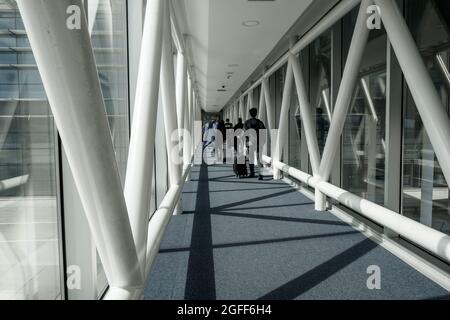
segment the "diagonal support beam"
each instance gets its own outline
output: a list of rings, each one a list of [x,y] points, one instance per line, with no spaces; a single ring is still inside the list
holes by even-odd
[[[249,110],[251,109],[252,105],[252,92],[254,91],[250,91],[247,95],[247,101],[244,114],[244,119],[243,117],[244,124],[246,120],[249,119]]]
[[[153,173],[154,158],[155,136],[158,106],[162,45],[162,27],[164,8],[164,0],[148,1],[143,32],[134,110],[129,151],[126,180],[124,192],[129,214],[132,231],[142,271],[144,272],[145,268],[147,244],[147,228],[150,212],[151,185]]]
[[[268,78],[264,78],[262,82],[262,86],[264,93],[265,100],[266,106],[266,111],[268,123],[268,126],[269,130],[274,130],[275,128],[274,110],[270,93],[269,79]]]
[[[239,101],[239,116],[244,122],[244,100],[242,97]]]
[[[260,90],[259,105],[258,110],[259,108],[259,117],[263,123],[265,123],[267,126],[267,112],[266,107],[267,105],[265,100],[264,89],[264,88],[261,84]]]
[[[184,122],[187,111],[186,106],[186,98],[187,76],[187,63],[185,55],[183,52],[179,51],[177,55],[177,59],[176,82],[176,100],[177,110],[178,128],[183,129],[185,124]]]
[[[307,144],[310,157],[312,170],[314,175],[317,175],[319,172],[320,160],[320,153],[318,145],[315,127],[313,122],[313,118],[311,112],[311,107],[308,99],[307,94],[306,88],[300,64],[297,58],[291,55],[289,60],[292,66],[296,85],[297,95],[299,100],[300,110],[302,120],[304,127],[306,139]]]
[[[188,100],[189,120],[188,129],[191,134],[191,138],[190,142],[191,146],[190,151],[190,157],[192,157],[195,151],[194,127],[195,119],[195,115],[193,98],[194,98],[193,92],[192,79],[190,75],[188,75]]]
[[[283,92],[282,103],[280,114],[280,118],[278,130],[278,134],[276,142],[274,157],[274,161],[281,161],[283,150],[287,139],[288,129],[289,111],[291,103],[292,89],[294,79],[292,66],[292,62],[288,61],[287,69],[286,72],[285,83]],[[274,179],[281,179],[280,170],[274,168]]]
[[[367,7],[374,2],[371,0],[365,0],[361,3],[349,52],[336,102],[336,104],[322,158],[319,171],[320,178],[325,181],[329,179],[337,151],[340,145],[340,141],[345,122],[356,85],[359,79],[359,72],[361,63],[370,32],[366,25],[367,13]]]
[[[131,292],[141,291],[143,280],[134,243],[121,183],[117,166],[96,66],[82,0],[20,0],[17,1],[50,104],[67,156],[89,225],[110,286]],[[80,9],[81,17],[80,29],[69,29],[66,24],[67,10],[70,6],[76,6]]]
[[[427,133],[447,182],[450,183],[450,145],[449,141],[450,133],[450,121],[440,98],[414,40],[404,19],[396,3],[390,0],[375,0],[381,11],[381,16],[389,38],[415,102]]]
[[[239,109],[239,102],[237,101],[235,101],[234,106],[234,124],[236,125],[238,121],[239,116],[240,118]]]
[[[253,108],[255,108],[254,99],[254,90],[251,90],[249,93],[248,100],[248,104],[247,117],[250,118],[249,111]]]

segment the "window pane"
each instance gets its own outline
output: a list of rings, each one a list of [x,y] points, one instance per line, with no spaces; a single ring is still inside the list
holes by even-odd
[[[128,90],[127,53],[126,4],[126,0],[100,0],[101,1],[88,1],[88,15],[89,25],[92,29],[91,38],[93,46],[100,80],[107,113],[117,161],[122,182],[124,184],[125,179],[128,154],[129,140],[129,123]],[[97,263],[97,292],[100,297],[107,285],[106,279],[103,268],[98,255],[96,255]]]
[[[332,112],[330,91],[331,85],[331,30],[328,30],[310,45],[310,98],[311,96],[310,102],[313,109],[313,120],[316,126],[316,132],[320,154],[322,154],[326,141],[331,120]]]
[[[128,81],[127,63],[126,0],[101,0],[99,1],[88,2],[89,20],[93,28],[91,36],[97,64],[98,71],[112,135],[117,160],[122,181],[124,182],[126,171],[126,164],[128,155],[129,137]]]
[[[403,133],[404,138],[403,189],[403,214],[424,224],[446,233],[450,235],[450,226],[449,193],[448,184],[444,177],[439,163],[409,90],[407,90],[405,102]],[[437,91],[441,97],[444,109],[449,113],[449,91],[450,85],[448,76],[450,49],[450,6],[448,1],[444,0],[429,1],[419,0],[411,0],[406,3],[407,17],[410,29],[423,57],[425,63],[429,71]]]
[[[275,128],[279,128],[281,110],[285,80],[287,67],[287,63],[285,65],[276,71],[269,79],[270,83],[271,97],[273,103],[272,104],[274,108],[274,112],[273,112],[275,124]],[[271,147],[273,148],[275,147],[275,143],[272,143]],[[286,148],[283,149],[286,151]],[[282,157],[283,160],[283,154]]]
[[[106,109],[117,163],[122,183],[125,179],[129,140],[128,91],[126,13],[126,0],[121,0],[85,1],[89,28],[97,66],[98,73]],[[101,297],[108,285],[104,269],[91,236],[89,227],[69,166],[63,154],[65,220],[66,224],[65,233],[67,255],[66,260],[69,266],[78,266],[81,271],[81,288],[68,289],[69,299],[97,299]]]
[[[306,153],[306,150],[301,150],[302,126],[302,120],[300,112],[300,107],[296,87],[295,88],[295,81],[292,89],[291,104],[289,115],[289,149],[288,147],[289,155],[289,160],[288,164],[293,167],[301,169],[301,165],[302,151]],[[303,67],[302,61],[300,61],[300,62]],[[303,79],[306,79],[305,74]]]
[[[364,198],[383,205],[384,199],[385,164],[386,100],[386,68],[387,36],[384,30],[372,30],[369,39],[362,61],[359,78],[352,103],[348,113],[343,133],[342,174],[343,188]],[[344,19],[344,34],[348,34],[346,41],[346,48],[349,49],[351,36],[353,32],[357,15],[356,9]]]
[[[26,35],[9,34],[0,36],[0,65],[13,64],[14,66],[0,67],[0,299],[58,299],[62,297],[61,282],[57,201],[56,193],[55,134],[54,123],[38,71],[35,65]],[[21,19],[13,1],[0,1],[0,28],[3,32],[12,29],[24,30]],[[20,47],[25,53],[18,53],[14,47]]]

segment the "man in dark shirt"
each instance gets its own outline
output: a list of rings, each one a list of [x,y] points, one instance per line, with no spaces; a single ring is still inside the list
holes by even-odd
[[[251,118],[245,122],[244,127],[245,131],[252,130],[256,133],[256,148],[252,145],[255,141],[250,141],[255,139],[250,139],[249,146],[249,158],[250,178],[255,177],[255,163],[258,163],[258,165],[261,169],[261,165],[259,161],[260,157],[259,155],[260,149],[260,138],[259,131],[266,129],[264,123],[260,120],[256,118],[258,113],[257,108],[253,108],[249,111]],[[263,179],[261,171],[259,175],[259,180]],[[256,151],[256,159],[254,159],[255,156],[254,151]]]

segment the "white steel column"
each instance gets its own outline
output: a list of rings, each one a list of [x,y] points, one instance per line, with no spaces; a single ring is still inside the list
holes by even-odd
[[[261,85],[260,89],[259,106],[259,116],[260,120],[264,123],[266,127],[268,126],[267,123],[267,116],[266,103],[264,93],[264,89],[262,85]]]
[[[146,14],[143,33],[137,84],[130,143],[125,186],[124,192],[129,214],[132,231],[142,270],[144,273],[145,269],[147,243],[147,227],[150,211],[151,184],[153,173],[155,138],[160,78],[162,39],[162,25],[164,9],[163,0],[154,0],[147,3]]]
[[[194,97],[193,92],[192,79],[190,75],[188,75],[188,100],[189,120],[189,124],[188,129],[190,133],[191,137],[191,156],[194,154],[195,150],[194,128],[195,116],[194,103],[193,101]]]
[[[432,148],[430,140],[425,130],[422,130],[421,134],[422,138],[422,151],[421,180],[421,189],[420,214],[420,222],[425,225],[432,227],[433,215],[433,202],[434,181],[435,159],[435,153]]]
[[[302,121],[304,127],[311,164],[312,170],[314,175],[317,175],[319,172],[320,160],[320,154],[317,139],[316,132],[311,112],[311,107],[308,99],[307,94],[305,83],[303,77],[302,71],[298,60],[295,56],[291,55],[290,60],[293,70],[299,102]]]
[[[249,93],[249,100],[247,114],[248,119],[250,118],[249,111],[253,108],[255,108],[254,99],[254,90],[251,90]]]
[[[250,106],[251,100],[250,96],[252,91],[250,91],[247,95],[247,103],[245,105],[243,121],[245,123],[246,120],[249,119],[249,111],[251,107]]]
[[[178,132],[178,125],[175,84],[174,73],[174,66],[173,62],[171,30],[169,6],[169,2],[165,0],[164,27],[162,45],[161,89],[160,92],[162,99],[164,114],[164,120],[166,136],[166,141],[168,157],[169,177],[171,186],[179,185],[181,174],[181,166],[179,159],[175,159],[175,154],[179,155],[179,153],[173,151],[179,148],[179,143],[172,138],[179,139]],[[173,214],[180,214],[182,210],[180,202]]]
[[[194,133],[193,132],[194,138],[194,144],[193,149],[194,155],[199,146],[202,142],[202,127],[201,110],[198,103],[197,96],[197,94],[194,90],[193,95],[193,99],[194,119],[194,123],[193,127]]]
[[[186,98],[187,76],[187,69],[186,60],[185,56],[183,52],[179,51],[177,55],[177,59],[176,82],[176,94],[177,114],[178,128],[183,129],[184,127],[184,120],[186,113],[186,101],[185,96]]]
[[[243,97],[239,99],[239,116],[244,122],[244,102]]]
[[[388,0],[374,0],[381,10],[382,19],[393,48],[398,58],[399,63],[403,72],[431,143],[438,159],[447,182],[450,182],[450,146],[449,142],[450,132],[450,121],[426,67],[419,51],[404,19],[398,7],[394,1]]]
[[[270,131],[275,129],[275,125],[274,110],[270,93],[269,79],[265,77],[262,81],[262,87],[264,91],[264,94],[266,106],[266,111],[268,123],[268,127]]]
[[[341,136],[344,126],[346,118],[357,82],[359,79],[359,71],[364,52],[368,39],[370,30],[366,26],[367,14],[367,7],[373,3],[371,0],[364,0],[361,4],[358,15],[343,75],[339,92],[336,100],[336,104],[321,162],[319,172],[320,177],[324,182],[329,179],[337,151],[340,146]],[[316,193],[316,210],[321,211],[325,211],[325,197],[321,196]]]
[[[234,120],[233,124],[236,125],[238,121],[239,115],[239,105],[238,101],[235,101],[234,104]]]
[[[267,130],[268,126],[267,121],[267,112],[266,107],[267,105],[265,99],[263,86],[261,85],[260,89],[259,106],[258,111],[259,115],[259,119],[265,124]],[[265,155],[268,155],[269,151],[269,147],[270,131],[266,131],[265,139],[265,142],[263,148],[260,152],[263,153],[259,156]]]
[[[282,105],[280,114],[280,118],[274,156],[273,158],[275,162],[281,161],[284,146],[285,146],[288,129],[289,112],[291,101],[293,81],[294,79],[292,65],[291,61],[288,61],[284,88],[282,100]],[[275,180],[279,180],[281,177],[281,173],[279,169],[275,168],[274,167],[273,174]]]
[[[384,203],[384,207],[399,213],[401,210],[401,193],[402,151],[399,147],[402,143],[402,129],[400,125],[403,116],[401,108],[397,108],[402,104],[402,95],[397,93],[401,91],[403,84],[403,78],[400,66],[398,62],[389,40],[387,40],[387,73],[386,77],[387,83],[379,82],[381,90],[386,93],[386,134],[385,164]],[[384,227],[384,233],[389,237],[397,237],[398,235]]]
[[[20,0],[17,1],[50,104],[67,156],[92,234],[110,286],[134,293],[142,290],[143,280],[135,247],[114,152],[96,65],[82,0]],[[71,30],[66,26],[67,8],[74,5],[81,7],[81,28]]]
[[[183,132],[183,165],[189,165],[192,161],[191,144],[190,137],[191,133],[190,126],[190,118],[191,116],[189,106],[190,106],[189,101],[189,93],[187,73],[186,71],[185,78],[186,89],[184,94],[185,100],[183,116],[183,120],[184,124],[182,129],[184,129]],[[190,176],[187,177],[190,179]]]

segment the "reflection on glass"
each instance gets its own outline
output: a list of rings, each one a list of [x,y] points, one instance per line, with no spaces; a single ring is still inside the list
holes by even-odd
[[[299,102],[297,95],[297,91],[294,83],[293,90],[292,88],[291,105],[289,115],[289,146],[288,150],[289,154],[289,160],[288,164],[295,168],[301,169],[302,152],[307,152],[307,150],[301,150],[302,128],[302,118],[301,118]]]
[[[128,155],[129,139],[128,88],[127,62],[126,1],[122,0],[100,0],[100,1],[88,1],[88,18],[92,41],[100,80],[107,113],[117,161],[122,182],[124,183]],[[108,284],[100,261],[97,255],[97,291],[100,296]]]
[[[410,92],[408,89],[405,103],[403,132],[404,138],[403,159],[403,214],[422,223],[450,235],[450,203],[448,183],[443,175],[441,168]],[[449,75],[450,49],[450,3],[445,0],[428,1],[418,0],[407,1],[407,19],[414,38],[419,48],[437,90],[441,97],[445,109],[449,114],[449,97],[450,79]]]
[[[275,118],[274,120],[275,126],[278,130],[279,125],[282,103],[284,87],[285,80],[287,67],[287,63],[279,69],[269,78],[270,94],[272,100],[272,104],[274,108],[274,112],[273,114]],[[274,153],[275,143],[271,144],[272,151],[272,155]],[[286,148],[283,149],[286,150]],[[283,154],[282,157],[283,159]]]
[[[322,154],[326,141],[331,120],[332,111],[330,102],[331,100],[330,92],[331,84],[331,30],[328,30],[317,39],[310,45],[310,83],[311,89],[310,93],[311,99],[311,106],[313,109],[313,115],[316,127],[316,132],[320,154]]]
[[[275,105],[274,103],[275,111],[275,119],[276,127],[278,127],[280,119],[280,115],[281,111],[283,95],[285,80],[286,75],[287,65],[285,65],[276,71],[274,78],[275,84],[274,89],[275,87],[275,92],[273,96],[275,97]]]
[[[129,133],[128,92],[127,57],[126,9],[126,1],[120,0],[100,0],[88,2],[89,20],[89,24],[92,29],[91,37],[104,98],[117,160],[122,181],[125,179],[126,164],[128,155]]]
[[[15,1],[0,1],[0,299],[62,299],[59,243],[55,169],[55,135],[53,119],[27,37]]]
[[[378,71],[362,77],[356,91],[355,98],[345,124],[344,131],[342,171],[343,183],[343,188],[364,198],[380,204],[384,204],[385,157],[385,117],[386,99],[385,92],[379,84],[386,82],[386,75],[385,71]],[[380,51],[384,53],[387,51]]]
[[[342,169],[342,181],[344,189],[376,203],[384,205],[385,162],[386,146],[385,140],[386,134],[386,65],[387,37],[384,30],[373,30],[371,34],[362,60],[359,79],[345,124],[343,134]],[[356,20],[357,12],[353,11],[345,19],[344,30],[352,31]],[[348,37],[347,42],[347,51],[351,43]]]

